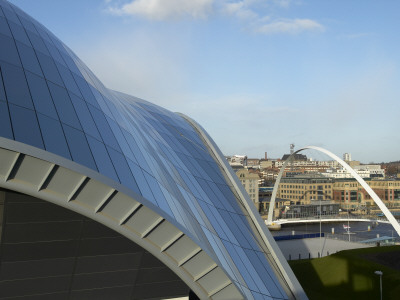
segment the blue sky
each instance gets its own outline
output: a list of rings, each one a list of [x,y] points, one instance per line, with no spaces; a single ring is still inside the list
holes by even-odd
[[[170,110],[184,113],[196,120],[206,129],[226,155],[245,154],[251,157],[263,157],[266,150],[270,157],[279,157],[288,152],[290,142],[299,147],[309,145],[322,146],[340,156],[345,152],[351,152],[353,159],[367,163],[400,160],[400,34],[399,1],[341,0],[331,1],[279,0],[130,0],[11,0],[43,24],[63,41],[85,62],[107,87],[131,94],[160,105]]]

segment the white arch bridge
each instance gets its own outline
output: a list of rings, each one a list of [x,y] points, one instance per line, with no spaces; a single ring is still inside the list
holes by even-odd
[[[387,219],[386,222],[391,224],[394,228],[400,237],[400,225],[399,223],[383,202],[367,183],[344,161],[334,154],[327,150],[323,148],[314,146],[306,146],[296,151],[288,157],[281,168],[276,181],[274,187],[271,199],[268,213],[268,217],[266,223],[269,227],[273,224],[284,224],[282,220],[278,220],[273,222],[273,212],[275,205],[275,201],[279,184],[283,175],[284,170],[293,156],[298,153],[304,150],[309,149],[315,150],[323,153],[335,160],[345,169],[352,175],[371,197],[381,210],[384,215]],[[292,223],[296,223],[296,220],[287,220],[285,224]],[[311,219],[306,220],[308,221],[298,222],[301,220],[297,220],[297,223],[303,223],[310,222]],[[351,221],[347,218],[343,218],[342,221]],[[320,218],[318,217],[315,222],[320,222]],[[324,222],[328,222],[326,218]],[[358,218],[357,221],[361,221]],[[321,221],[323,220],[321,217]]]

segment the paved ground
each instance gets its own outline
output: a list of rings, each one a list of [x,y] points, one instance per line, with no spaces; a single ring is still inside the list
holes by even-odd
[[[371,245],[350,242],[346,241],[329,239],[325,238],[311,238],[309,239],[302,239],[292,240],[278,241],[277,243],[286,259],[289,260],[289,254],[291,260],[295,260],[299,259],[299,253],[301,258],[301,259],[308,258],[310,254],[311,258],[318,258],[318,252],[324,256],[335,253],[342,250],[345,250],[371,247]]]

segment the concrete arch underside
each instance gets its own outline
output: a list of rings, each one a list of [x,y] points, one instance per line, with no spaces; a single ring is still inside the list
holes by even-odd
[[[296,151],[288,157],[281,168],[276,181],[274,187],[270,203],[267,221],[268,224],[272,224],[273,207],[275,207],[275,203],[278,187],[284,171],[293,156],[298,153],[305,150],[310,149],[318,151],[327,155],[338,162],[341,166],[349,172],[367,192],[378,206],[384,214],[390,223],[394,228],[400,237],[400,225],[386,206],[383,202],[367,183],[344,161],[337,156],[331,152],[323,148],[314,146],[306,146]]]
[[[0,250],[0,299],[43,299],[76,300],[80,299],[91,300],[105,299],[136,300],[183,297],[189,295],[189,288],[178,276],[151,254],[137,244],[111,229],[91,219],[50,202],[10,190],[0,189]]]
[[[117,187],[113,181],[91,170],[44,151],[16,142],[7,141],[8,146],[4,146],[4,139],[0,139],[0,187],[10,191],[14,191],[56,204],[100,223],[126,237],[150,253],[171,270],[201,299],[245,299],[233,282],[211,256],[187,234],[172,220],[168,220],[159,208],[143,204],[139,195],[132,196],[132,192],[122,186]]]

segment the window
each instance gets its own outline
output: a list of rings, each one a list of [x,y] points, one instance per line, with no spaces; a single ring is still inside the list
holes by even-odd
[[[133,176],[125,158],[121,153],[111,148],[112,147],[107,147],[107,150],[110,156],[112,162],[115,167],[115,169],[117,173],[121,183],[129,187],[138,193],[140,193],[140,191]]]
[[[41,37],[35,33],[31,32],[33,31],[28,31],[29,38],[32,44],[34,49],[38,51],[35,52],[42,54],[49,55],[49,53]]]
[[[0,17],[0,33],[5,35],[11,38],[12,35],[11,34],[9,27],[5,18]],[[1,12],[0,15],[1,17]]]
[[[81,97],[81,94],[79,89],[75,82],[75,81],[69,69],[58,63],[56,63],[58,70],[67,89],[72,92],[76,95],[80,97]]]
[[[0,44],[2,48],[2,51],[0,51],[0,60],[5,61],[17,66],[20,66],[21,64],[15,44],[13,40],[9,37],[0,34]]]
[[[94,138],[87,136],[87,139],[92,153],[95,160],[95,161],[99,162],[98,164],[99,172],[105,174],[110,177],[114,179],[115,181],[119,182],[119,179],[115,171],[114,167],[112,163],[109,155],[104,144]]]
[[[30,45],[30,42],[26,34],[24,28],[23,30],[22,26],[18,25],[17,24],[13,22],[9,22],[9,25],[11,29],[13,35],[15,39],[24,43],[28,45]]]
[[[96,126],[98,129],[105,143],[106,144],[110,146],[119,151],[120,151],[120,148],[112,131],[103,113],[99,110],[90,105],[88,105],[89,110],[91,113],[95,122]]]
[[[29,86],[34,104],[37,111],[43,114],[51,117],[55,119],[59,119],[49,91],[45,79],[30,72],[26,72],[26,76]]]
[[[67,144],[65,138],[61,125],[59,121],[51,118],[44,115],[38,114],[38,118],[41,129],[44,142],[46,150],[67,158],[69,159],[71,158]]]
[[[36,52],[38,58],[44,74],[46,78],[46,79],[58,84],[58,85],[62,86],[64,85],[59,74],[56,66],[53,59],[50,57],[39,52]]]
[[[12,103],[26,108],[33,109],[33,106],[28,87],[23,70],[20,68],[6,63],[2,63],[0,67],[3,75],[3,79],[8,101]],[[4,45],[0,42],[1,48]],[[0,51],[1,54],[5,51]]]
[[[16,43],[21,59],[24,70],[28,70],[38,75],[43,76],[38,60],[34,51],[33,48],[30,47],[20,42],[16,41]]]
[[[0,101],[0,135],[3,137],[10,138],[8,139],[13,139],[13,135],[10,123],[10,119],[9,114],[7,103],[5,102]]]
[[[50,82],[48,82],[49,87],[52,95],[53,101],[58,112],[61,121],[66,124],[77,129],[81,130],[81,126],[69,96],[65,88],[62,88]]]
[[[99,140],[101,140],[101,138],[96,126],[87,106],[86,102],[81,99],[73,94],[74,93],[70,93],[71,99],[72,102],[80,122],[83,128],[84,132],[94,137]]]
[[[84,133],[67,125],[63,125],[63,127],[73,160],[88,167],[97,171],[97,167],[95,163],[87,142]]]
[[[44,149],[43,143],[40,131],[35,112],[26,108],[21,107],[16,105],[11,104],[9,105],[10,111],[11,119],[14,131],[15,139],[20,142],[28,144]],[[29,130],[26,129],[29,128]]]

